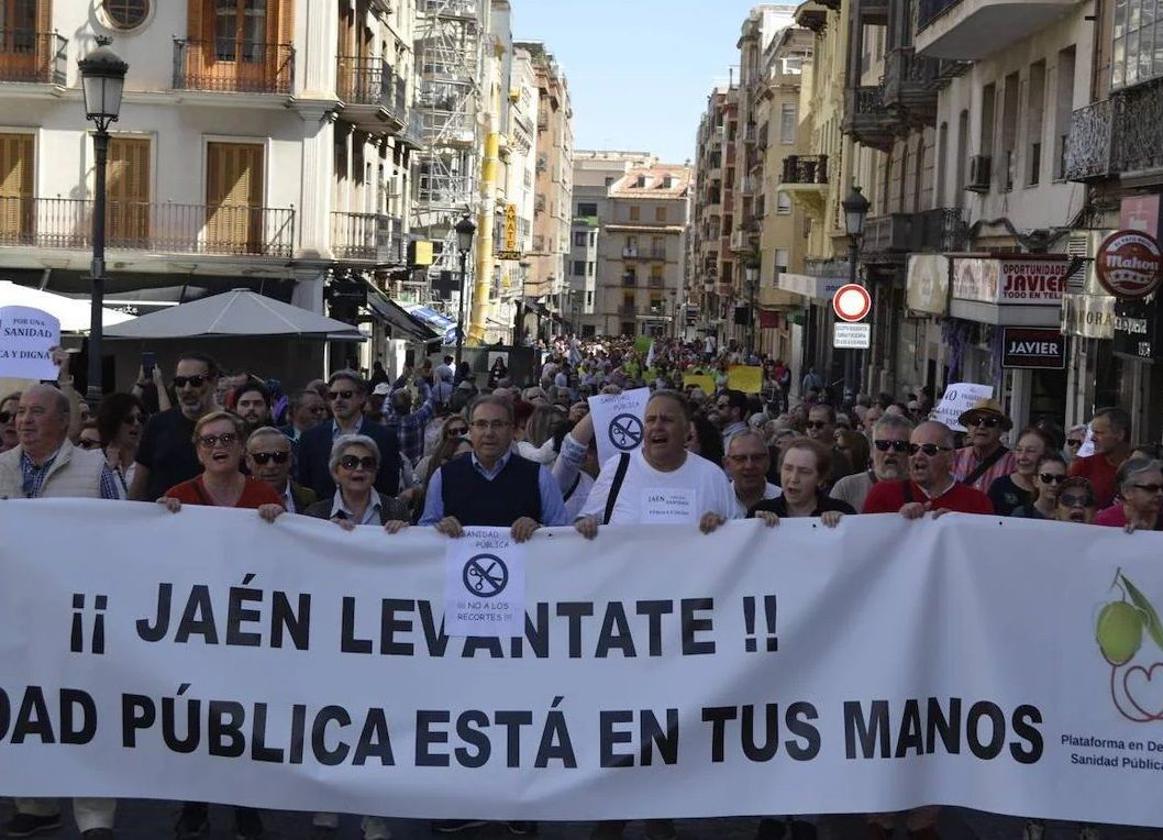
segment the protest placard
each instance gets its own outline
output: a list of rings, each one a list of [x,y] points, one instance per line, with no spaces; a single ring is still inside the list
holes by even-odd
[[[34,308],[18,306],[0,307],[0,377],[33,380],[55,380],[58,375],[58,369],[52,360],[52,349],[60,345],[60,324],[58,319],[48,313]]]

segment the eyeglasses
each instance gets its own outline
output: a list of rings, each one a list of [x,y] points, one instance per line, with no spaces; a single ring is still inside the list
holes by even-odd
[[[971,418],[966,425],[971,426],[976,426],[990,428],[996,428],[1000,423],[1000,419],[996,417],[979,415],[975,418]]]
[[[87,450],[98,449],[101,445],[100,440],[82,439],[78,441],[77,446],[82,449]]]
[[[329,391],[329,400],[344,399],[351,399],[355,393],[354,390],[343,390],[339,391]]]
[[[201,375],[194,375],[192,376],[174,376],[173,383],[175,388],[183,388],[188,385],[193,388],[201,388],[206,382],[208,377]]]
[[[0,423],[7,423],[15,418],[15,414],[10,412],[0,412]]]
[[[203,435],[198,440],[199,445],[207,449],[212,449],[220,444],[224,447],[229,447],[238,440],[238,435],[233,432],[229,432],[216,435]]]
[[[1066,444],[1072,448],[1076,448],[1081,446],[1083,442],[1082,440],[1074,439],[1067,439]]]
[[[1052,483],[1059,484],[1063,483],[1067,478],[1067,476],[1063,474],[1052,474],[1040,473],[1039,478],[1042,482],[1048,484]]]
[[[482,432],[490,429],[496,431],[502,430],[512,425],[508,420],[495,420],[491,421],[483,420],[475,420],[470,423],[471,427],[476,430]]]
[[[891,450],[898,453],[910,452],[910,444],[908,441],[898,440],[893,441],[885,440],[876,440],[872,443],[878,451],[885,452]]]
[[[919,452],[923,452],[926,456],[933,457],[939,452],[947,452],[953,450],[949,447],[943,447],[932,443],[920,444],[909,443],[908,451],[911,455],[915,455]]]
[[[271,452],[260,452],[250,453],[250,457],[259,465],[266,465],[272,460],[277,464],[286,464],[290,456],[290,451],[273,451]]]
[[[445,436],[447,440],[455,437],[462,437],[468,433],[468,426],[457,426],[455,427],[449,427],[445,429]]]
[[[808,428],[817,429],[823,429],[830,425],[827,421],[809,421],[805,424]]]
[[[378,466],[375,458],[370,456],[360,457],[350,455],[342,457],[339,463],[344,470],[353,471],[359,468],[368,471],[374,471]]]
[[[1163,484],[1155,483],[1148,484],[1134,484],[1131,486],[1144,491],[1150,494],[1157,494],[1163,491]]]
[[[1082,508],[1094,506],[1094,499],[1085,495],[1063,494],[1058,497],[1058,503],[1064,507],[1073,508]]]

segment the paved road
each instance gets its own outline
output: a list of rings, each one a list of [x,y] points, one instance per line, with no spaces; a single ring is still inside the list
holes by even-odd
[[[942,840],[1022,840],[1023,820],[961,809],[945,809],[939,826]],[[176,808],[173,803],[135,801],[122,804],[118,816],[118,840],[168,840]],[[680,840],[753,840],[757,823],[756,818],[679,821]],[[281,813],[265,815],[269,840],[307,840],[310,833],[310,816],[302,814]],[[864,840],[863,823],[850,817],[827,818],[822,824],[820,840]],[[581,823],[543,823],[539,835],[543,840],[588,840],[590,825]],[[400,820],[390,822],[394,840],[431,840],[435,837],[424,822]],[[213,808],[211,812],[212,828],[209,840],[231,840],[233,824],[229,808]],[[1161,832],[1112,827],[1101,830],[1102,840],[1157,840]],[[468,840],[500,840],[512,837],[501,825],[453,835]],[[1051,824],[1044,840],[1075,840],[1078,830],[1069,824]],[[356,817],[343,819],[337,840],[358,840],[361,836]],[[55,836],[53,840],[76,840],[78,834],[70,824]],[[640,824],[632,824],[626,833],[627,840],[639,840],[643,837]],[[0,814],[6,819],[10,813],[9,803],[1,803]]]

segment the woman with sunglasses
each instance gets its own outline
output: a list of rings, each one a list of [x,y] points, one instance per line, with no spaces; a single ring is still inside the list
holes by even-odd
[[[1085,424],[1081,424],[1071,427],[1067,432],[1065,438],[1065,443],[1062,452],[1065,460],[1068,465],[1078,457],[1078,453],[1086,438],[1088,429]]]
[[[1003,516],[1011,516],[1016,509],[1032,504],[1037,490],[1037,465],[1043,455],[1055,449],[1054,443],[1044,431],[1034,427],[1028,427],[1019,435],[1017,444],[1014,449],[1014,471],[997,479],[992,482],[987,493],[997,514]]]
[[[135,472],[135,461],[145,422],[145,411],[143,401],[132,394],[114,393],[104,397],[98,405],[96,414],[95,427],[98,433],[99,446],[104,450],[109,466],[114,473],[120,498],[128,500]],[[82,441],[86,434],[82,429]]]
[[[357,433],[338,436],[332,445],[329,462],[331,476],[336,486],[335,494],[330,498],[319,501],[305,509],[306,515],[333,521],[346,530],[351,530],[357,525],[381,525],[390,533],[395,533],[407,526],[410,519],[410,511],[407,504],[393,496],[382,495],[375,489],[374,484],[381,458],[379,447],[372,438]]]
[[[1116,474],[1117,497],[1114,505],[1098,513],[1094,520],[1095,524],[1114,527],[1122,527],[1129,533],[1139,530],[1163,530],[1163,462],[1154,459],[1132,458],[1121,464]]]
[[[429,475],[431,471],[430,467],[435,455],[446,441],[468,437],[468,424],[463,414],[458,412],[447,416],[442,422],[438,436],[427,449],[428,453],[418,461],[414,473],[417,480],[421,485],[426,486]]]
[[[1051,518],[1058,521],[1093,524],[1097,512],[1095,492],[1091,483],[1088,479],[1078,476],[1070,476],[1059,487],[1055,510]]]
[[[15,448],[18,443],[16,428],[16,413],[21,394],[17,392],[8,395],[0,400],[0,453]]]
[[[205,415],[195,423],[193,440],[203,472],[194,478],[171,487],[158,502],[174,513],[179,512],[183,504],[255,509],[263,519],[272,522],[285,511],[280,498],[266,482],[244,475],[240,470],[243,454],[244,423],[241,418],[229,412],[218,410]]]
[[[1040,519],[1055,519],[1059,490],[1068,477],[1066,461],[1058,451],[1051,451],[1044,454],[1039,458],[1034,477],[1035,492],[1032,501],[1014,509],[1010,515],[1016,517]]]

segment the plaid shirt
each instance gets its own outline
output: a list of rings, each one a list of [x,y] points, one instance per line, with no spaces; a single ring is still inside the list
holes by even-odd
[[[416,411],[405,415],[397,414],[391,406],[390,399],[384,401],[384,426],[395,431],[402,455],[408,459],[409,463],[413,465],[423,456],[425,428],[435,415],[436,407],[430,389],[425,387],[426,400]]]
[[[1002,456],[971,485],[982,492],[987,494],[991,484],[998,478],[1008,475],[1014,472],[1016,468],[1014,452],[1006,450]],[[961,483],[970,476],[981,462],[981,459],[977,458],[973,446],[958,449],[954,454],[952,473],[954,480]]]
[[[25,498],[40,498],[42,493],[44,484],[59,453],[59,449],[39,467],[35,465],[26,453],[21,453],[20,463],[22,474],[22,488]],[[108,500],[117,500],[121,498],[118,490],[117,479],[113,470],[107,464],[103,466],[100,482],[100,498]]]

